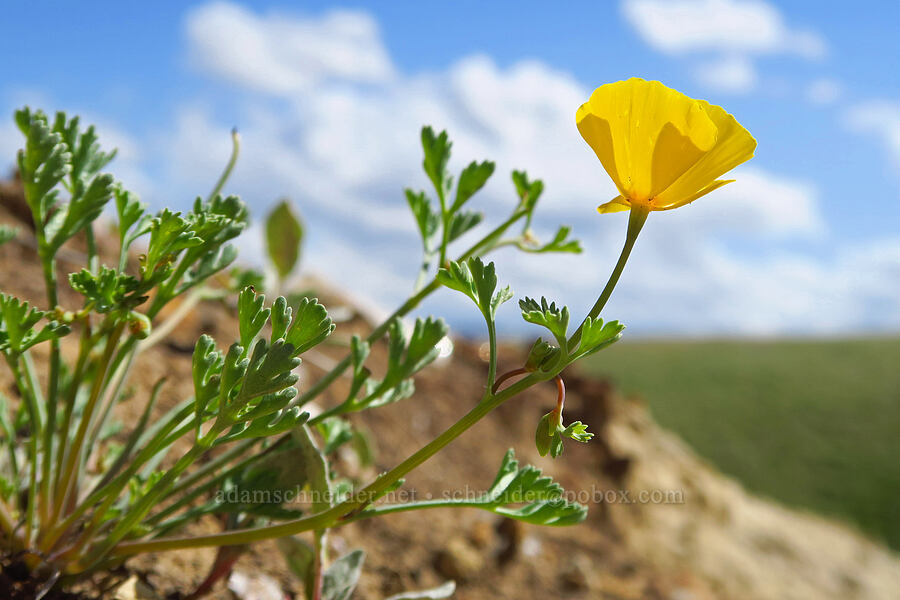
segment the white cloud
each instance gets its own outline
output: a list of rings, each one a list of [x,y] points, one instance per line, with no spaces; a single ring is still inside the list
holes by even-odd
[[[853,130],[879,138],[885,147],[895,167],[900,170],[900,102],[884,100],[870,100],[851,107],[845,112],[845,122]]]
[[[838,82],[832,79],[826,78],[820,78],[810,83],[807,88],[806,95],[809,102],[818,105],[829,105],[839,100],[844,91],[842,85]]]
[[[693,75],[698,82],[711,90],[729,93],[748,93],[757,87],[758,76],[752,60],[759,56],[781,54],[798,56],[807,59],[821,59],[827,52],[826,42],[818,33],[789,26],[780,11],[774,6],[762,0],[624,0],[622,6],[623,16],[647,44],[664,53],[675,55],[694,55],[700,53],[713,56],[693,66]]]
[[[756,86],[758,77],[754,66],[750,60],[740,56],[730,56],[715,59],[710,62],[701,64],[695,68],[694,74],[697,81],[709,88],[728,93],[745,93],[750,91]]]
[[[821,58],[826,52],[826,43],[817,33],[789,28],[780,12],[769,3],[757,0],[626,0],[623,5],[624,16],[648,44],[666,53],[679,54],[697,51],[716,51],[753,54],[789,53],[808,58]]]
[[[391,78],[395,71],[381,42],[376,23],[368,14],[355,11],[334,11],[321,18],[299,18],[275,12],[260,16],[238,5],[226,2],[215,2],[193,10],[187,17],[186,29],[192,53],[191,58],[199,67],[232,82],[250,89],[277,95],[288,95],[307,90],[324,80],[335,79],[348,81],[377,83]]]

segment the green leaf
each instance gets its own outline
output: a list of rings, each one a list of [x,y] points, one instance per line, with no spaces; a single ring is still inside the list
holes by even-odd
[[[568,502],[565,498],[563,489],[549,477],[543,476],[541,470],[533,466],[519,467],[511,448],[506,455],[496,478],[490,489],[481,500],[477,501],[478,506],[507,517],[534,524],[559,526],[576,524],[584,520],[588,509],[581,504]],[[511,505],[522,505],[515,508]]]
[[[279,296],[274,303],[271,309],[270,317],[272,330],[270,340],[274,342],[274,340],[284,337],[288,327],[291,323],[292,309],[288,306],[287,301],[283,296]]]
[[[482,188],[493,173],[496,165],[488,160],[480,163],[473,161],[462,171],[457,188],[456,198],[451,208],[451,212],[456,212],[478,191]]]
[[[547,328],[553,335],[561,347],[565,347],[570,316],[567,306],[557,307],[554,302],[548,303],[546,298],[542,297],[540,303],[526,296],[519,304],[524,320]]]
[[[265,416],[242,424],[235,427],[227,435],[217,439],[214,445],[219,445],[244,439],[272,437],[292,430],[305,423],[309,418],[309,412],[302,412],[299,407],[295,406],[279,411],[272,416]]]
[[[265,225],[265,234],[267,253],[280,279],[286,278],[295,267],[298,261],[304,234],[304,228],[302,222],[289,201],[284,199],[270,212]]]
[[[53,215],[46,226],[46,233],[51,250],[55,252],[64,243],[82,230],[99,217],[105,206],[113,196],[114,180],[110,174],[101,174],[93,178],[85,187],[81,182],[77,182],[71,201]]]
[[[539,421],[535,433],[535,444],[540,456],[546,456],[550,450],[553,442],[553,438],[556,433],[556,424],[552,420],[555,411],[544,415]]]
[[[315,559],[315,552],[312,546],[298,536],[284,536],[276,539],[277,545],[283,556],[288,567],[301,582],[306,582],[312,578],[313,574],[313,567]]]
[[[437,276],[438,282],[452,289],[462,292],[471,298],[477,305],[488,322],[494,322],[496,315],[496,311],[499,305],[509,300],[513,294],[509,287],[497,290],[498,281],[493,261],[486,266],[479,257],[473,257],[462,263],[450,261],[448,267],[440,269]]]
[[[594,434],[587,431],[587,425],[582,423],[581,421],[574,421],[561,432],[562,437],[567,437],[573,440],[583,443],[589,442],[594,436]]]
[[[587,316],[582,327],[582,335],[578,349],[573,359],[578,359],[596,352],[603,349],[621,339],[625,326],[618,321],[611,321],[606,323],[601,319],[594,320]]]
[[[436,359],[440,352],[437,345],[446,335],[448,331],[448,325],[440,318],[427,317],[426,319],[417,318],[406,351],[405,357],[400,369],[404,376],[408,377],[417,372]]]
[[[555,364],[556,359],[559,355],[559,348],[550,344],[542,339],[538,338],[532,346],[527,357],[524,368],[530,372],[549,370],[550,367]]]
[[[448,581],[437,587],[425,590],[403,592],[398,594],[392,595],[384,600],[441,600],[452,597],[456,590],[456,583],[453,581]]]
[[[447,194],[452,184],[451,178],[447,173],[446,167],[450,157],[452,144],[449,140],[447,132],[443,130],[439,135],[435,135],[434,131],[429,125],[421,130],[421,139],[424,152],[423,168],[434,186],[441,203],[442,210],[446,210],[445,202]]]
[[[54,188],[65,179],[71,169],[71,158],[66,145],[59,134],[53,132],[45,114],[40,111],[33,112],[27,107],[15,112],[15,120],[20,130],[26,137],[25,148],[18,152],[17,161],[26,201],[31,209],[35,223],[41,225],[45,223],[52,209],[56,208],[58,193]]]
[[[418,230],[422,240],[424,253],[428,256],[434,253],[440,240],[439,229],[441,218],[440,213],[432,211],[431,204],[424,192],[414,192],[410,189],[406,189],[405,193],[408,204],[415,218]]]
[[[255,344],[239,396],[239,403],[245,403],[257,397],[278,392],[293,385],[299,377],[291,372],[300,364],[300,359],[296,357],[292,346],[283,340],[277,340],[269,346],[265,339],[259,339]]]
[[[293,346],[293,355],[296,356],[303,353],[322,342],[334,331],[335,326],[326,309],[323,305],[319,304],[317,299],[305,297],[300,300],[296,309],[294,318],[285,335],[285,341]]]
[[[133,298],[131,302],[126,304],[125,299],[138,289],[139,283],[136,278],[116,271],[105,266],[101,266],[99,273],[93,273],[87,269],[69,274],[69,282],[72,289],[84,296],[89,303],[93,304],[93,310],[99,313],[107,313],[115,309],[130,308],[142,302],[145,298],[141,297]]]
[[[70,327],[48,317],[53,313],[47,313],[34,308],[26,301],[22,301],[15,297],[0,293],[0,351],[11,351],[17,354],[24,352],[36,344],[63,337],[70,332]],[[43,319],[48,319],[49,323],[40,329],[34,327]]]
[[[525,171],[514,171],[512,173],[512,179],[521,203],[529,213],[533,211],[544,189],[544,183],[540,180],[531,181]]]
[[[269,319],[270,309],[264,307],[265,296],[261,294],[257,295],[253,288],[248,287],[242,290],[239,295],[238,304],[240,343],[244,348],[249,348],[253,342],[265,326]]]
[[[198,422],[202,422],[209,404],[219,393],[220,376],[225,362],[221,354],[216,348],[215,341],[209,336],[203,333],[195,345],[192,360],[192,377],[194,389],[195,412]],[[233,353],[229,351],[229,356]]]
[[[199,246],[205,241],[191,230],[191,223],[178,213],[165,209],[150,221],[150,239],[146,255],[142,261],[141,275],[143,279],[157,279],[157,268],[162,270],[162,277],[167,276],[175,254],[185,249]]]
[[[330,417],[317,424],[317,428],[324,441],[324,445],[323,454],[330,454],[347,442],[353,439],[354,435],[353,429],[349,422],[342,418],[338,417]]]
[[[146,214],[146,205],[139,200],[137,196],[118,185],[113,190],[114,197],[119,221],[118,227],[121,247],[126,250],[135,239],[146,233],[150,230],[150,216]]]
[[[521,250],[532,253],[547,253],[551,252],[564,253],[571,253],[578,254],[582,252],[581,242],[576,239],[569,239],[568,237],[571,231],[571,227],[565,226],[561,226],[551,241],[546,244],[537,246],[521,244],[518,246]]]
[[[0,225],[0,245],[12,240],[18,235],[19,228],[5,225]]]
[[[466,211],[453,214],[450,221],[448,237],[448,243],[457,239],[479,224],[480,224],[484,217],[483,213]]]
[[[330,471],[326,457],[313,440],[311,432],[308,426],[304,425],[292,432],[292,440],[300,452],[300,464],[305,474],[306,483],[313,494],[313,510],[318,513],[326,510],[332,506],[332,491],[330,477]]]
[[[349,600],[356,586],[361,573],[363,563],[365,559],[365,551],[357,549],[339,558],[330,565],[323,575],[322,594],[323,600]]]
[[[79,117],[76,116],[67,121],[65,113],[57,112],[53,127],[54,131],[61,136],[71,155],[72,170],[70,176],[73,181],[86,181],[92,178],[116,156],[117,152],[114,148],[110,153],[101,151],[94,125],[89,126],[83,133],[79,127]]]

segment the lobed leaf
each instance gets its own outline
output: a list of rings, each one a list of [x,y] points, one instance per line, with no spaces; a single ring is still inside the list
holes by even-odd
[[[603,319],[592,319],[588,316],[582,326],[582,333],[578,349],[572,359],[576,359],[584,357],[603,349],[621,339],[625,326],[618,321],[612,321],[604,323]]]
[[[490,161],[484,161],[480,163],[474,161],[464,168],[460,175],[455,201],[451,207],[451,212],[456,212],[478,191],[482,188],[493,173],[496,165]]]
[[[446,209],[445,204],[446,195],[452,184],[452,179],[447,173],[446,167],[450,157],[452,144],[449,140],[447,132],[442,130],[440,134],[436,135],[430,126],[425,126],[421,132],[421,138],[424,154],[423,167],[427,175],[432,182],[441,201],[442,210]]]
[[[498,281],[493,261],[485,265],[479,257],[473,257],[462,263],[450,261],[447,267],[439,270],[437,280],[445,286],[463,293],[475,302],[488,322],[494,322],[496,315],[496,311],[499,305],[509,300],[513,294],[509,287],[497,290]]]
[[[326,309],[323,305],[319,304],[317,299],[304,297],[299,303],[295,312],[295,316],[285,334],[285,341],[293,346],[293,355],[296,356],[303,353],[322,342],[334,331],[335,326]]]
[[[529,297],[524,297],[519,303],[523,319],[528,322],[542,326],[549,330],[561,347],[565,347],[570,316],[567,306],[558,307],[554,302],[548,303],[546,298],[542,297],[540,303]]]

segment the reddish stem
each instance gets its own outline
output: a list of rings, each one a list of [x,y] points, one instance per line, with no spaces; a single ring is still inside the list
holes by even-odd
[[[529,373],[528,369],[522,368],[518,368],[507,372],[499,376],[494,384],[492,388],[492,393],[497,393],[502,383],[515,376]]]

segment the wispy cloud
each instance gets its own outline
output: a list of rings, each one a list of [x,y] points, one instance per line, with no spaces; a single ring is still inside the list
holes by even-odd
[[[872,136],[880,140],[884,147],[894,167],[900,171],[900,102],[887,100],[868,100],[854,105],[847,109],[844,115],[845,122],[852,130]]]
[[[701,54],[712,55],[715,59],[699,63],[693,70],[697,82],[713,90],[735,93],[745,93],[755,89],[758,79],[753,58],[763,55],[792,55],[807,59],[820,59],[827,54],[827,44],[821,35],[813,31],[790,26],[776,7],[761,0],[624,0],[621,10],[625,19],[648,45],[666,54],[691,57]]]

